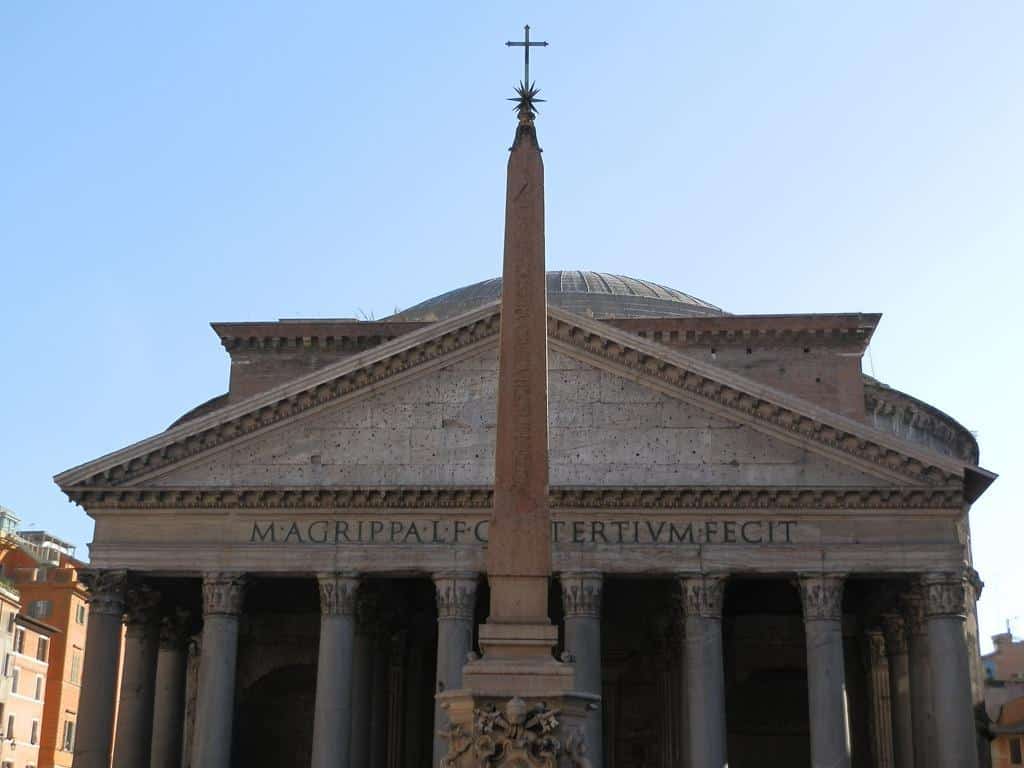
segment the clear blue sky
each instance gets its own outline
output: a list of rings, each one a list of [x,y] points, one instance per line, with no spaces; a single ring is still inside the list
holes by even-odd
[[[883,311],[866,366],[879,378],[942,408],[979,434],[983,465],[1003,475],[972,511],[976,560],[987,586],[982,602],[983,635],[999,631],[1009,617],[1024,617],[1019,394],[1024,184],[1024,5],[1018,2],[756,2],[282,3],[40,3],[0,4],[0,256],[3,264],[0,501],[31,522],[83,544],[91,538],[92,522],[51,484],[52,474],[161,430],[188,408],[227,388],[228,361],[208,321],[383,315],[443,291],[499,273],[504,167],[514,123],[507,97],[521,72],[521,56],[502,45],[528,22],[552,47],[534,54],[534,73],[548,100],[538,124],[546,158],[549,265],[633,274],[677,287],[737,313]]]

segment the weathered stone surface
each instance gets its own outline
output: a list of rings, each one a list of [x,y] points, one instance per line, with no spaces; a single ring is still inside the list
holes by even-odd
[[[158,486],[264,486],[492,484],[494,479],[497,373],[497,352],[492,348],[478,356],[349,404],[342,404],[174,470],[158,479]],[[674,485],[678,484],[879,485],[879,479],[731,421],[560,352],[549,353],[551,484],[556,485]]]

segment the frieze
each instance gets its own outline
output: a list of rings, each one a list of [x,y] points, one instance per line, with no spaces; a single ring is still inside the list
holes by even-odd
[[[257,545],[401,545],[414,546],[427,545],[482,546],[488,543],[489,520],[485,518],[477,520],[432,518],[427,519],[374,517],[360,519],[348,517],[307,521],[292,519],[255,520],[246,524],[247,543]],[[551,539],[554,546],[592,546],[597,545],[630,546],[666,545],[673,546],[718,544],[725,545],[785,545],[794,543],[800,523],[796,520],[705,519],[698,520],[620,519],[558,520],[551,520]]]
[[[837,575],[805,575],[798,579],[805,621],[815,621],[820,620],[839,621],[842,617],[842,598],[845,578]]]
[[[126,591],[128,583],[127,571],[117,570],[81,569],[77,572],[79,581],[85,585],[87,590],[87,598],[90,614],[97,615],[106,615],[121,618],[124,612]]]
[[[357,593],[359,586],[359,580],[356,574],[348,573],[322,573],[318,575],[318,580],[322,614],[326,616],[353,615],[356,609]]]
[[[790,487],[556,487],[549,492],[549,506],[553,509],[940,509],[962,510],[963,502],[962,488],[855,488],[833,489]],[[88,509],[229,509],[238,508],[271,509],[362,508],[371,509],[490,509],[493,505],[493,492],[490,488],[449,486],[445,487],[389,487],[218,489],[76,489],[68,492],[73,501]]]

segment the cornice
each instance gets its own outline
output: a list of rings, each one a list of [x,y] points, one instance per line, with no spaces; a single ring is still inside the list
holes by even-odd
[[[962,509],[963,495],[960,487],[921,488],[875,487],[846,488],[685,486],[681,487],[556,487],[549,492],[549,504],[552,509],[824,509]],[[493,493],[490,487],[466,486],[378,487],[331,488],[176,488],[73,489],[68,492],[74,502],[87,509],[439,509],[490,509],[493,504]]]
[[[549,336],[553,346],[567,351],[576,350],[592,360],[604,361],[630,370],[640,380],[656,384],[661,391],[682,396],[715,412],[726,414],[768,432],[813,445],[827,455],[846,457],[869,471],[894,480],[936,486],[962,482],[963,466],[945,457],[911,449],[864,425],[722,369],[711,366],[672,350],[610,327],[591,323],[575,315],[551,308],[549,312]]]
[[[745,346],[770,347],[841,347],[862,350],[867,347],[881,315],[845,314],[841,315],[753,315],[689,318],[616,318],[605,320],[609,325],[671,347]]]

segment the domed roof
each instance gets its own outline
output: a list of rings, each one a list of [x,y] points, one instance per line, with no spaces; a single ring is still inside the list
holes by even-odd
[[[625,276],[587,271],[548,271],[546,275],[548,303],[574,313],[601,318],[622,317],[626,318],[659,317],[710,316],[727,314],[720,308],[677,290],[653,282]],[[501,296],[502,278],[494,278],[453,290],[429,299],[392,316],[390,320],[419,321],[445,320],[496,300]]]

